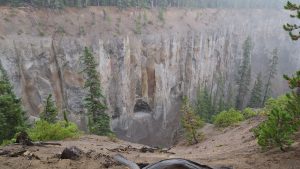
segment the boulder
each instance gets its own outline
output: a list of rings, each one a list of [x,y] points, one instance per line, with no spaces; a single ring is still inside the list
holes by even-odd
[[[62,153],[61,155],[61,159],[64,159],[77,160],[80,158],[83,153],[84,152],[75,146],[73,146],[71,147],[65,148]]]

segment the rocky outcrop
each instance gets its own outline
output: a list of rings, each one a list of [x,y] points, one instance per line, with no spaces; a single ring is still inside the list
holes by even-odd
[[[99,36],[95,29],[84,36],[71,35],[72,31],[54,31],[50,36],[39,36],[27,34],[19,35],[8,33],[0,41],[0,58],[10,77],[17,95],[21,97],[25,108],[30,115],[37,116],[42,109],[43,101],[50,92],[54,94],[58,109],[70,111],[70,119],[78,124],[82,130],[86,130],[86,120],[83,105],[83,99],[87,91],[83,90],[84,76],[80,73],[82,69],[80,57],[85,46],[90,46],[99,65],[98,70],[109,108],[108,112],[112,118],[112,128],[120,138],[136,142],[153,145],[171,145],[178,133],[181,97],[186,94],[193,100],[199,87],[209,86],[214,96],[227,98],[227,91],[230,85],[234,86],[234,79],[237,66],[241,60],[242,44],[248,35],[252,37],[255,46],[252,55],[253,74],[265,71],[270,51],[275,47],[279,48],[280,54],[279,75],[277,79],[275,94],[281,94],[286,88],[280,74],[292,72],[300,67],[300,61],[297,55],[300,51],[299,46],[290,42],[288,35],[281,29],[282,21],[288,18],[282,11],[273,11],[253,10],[243,11],[211,10],[204,12],[200,10],[203,19],[187,26],[178,27],[182,22],[179,16],[177,21],[172,20],[171,12],[166,14],[166,24],[161,28],[154,29],[140,35],[136,35],[126,32],[117,37],[112,35],[111,30],[107,30],[107,35]],[[76,15],[66,10],[64,16],[71,18],[81,18],[78,23],[85,19],[90,19],[86,13],[88,9],[84,9]],[[57,14],[51,23],[63,23],[61,16]],[[187,16],[198,15],[199,11],[188,11]],[[91,9],[97,17],[100,12]],[[2,31],[10,31],[5,27]],[[103,27],[97,27],[104,32]],[[111,13],[111,17],[118,17]],[[174,29],[169,27],[174,24]],[[22,14],[27,14],[23,10]],[[136,15],[130,13],[129,16]],[[206,18],[210,18],[208,23]]]

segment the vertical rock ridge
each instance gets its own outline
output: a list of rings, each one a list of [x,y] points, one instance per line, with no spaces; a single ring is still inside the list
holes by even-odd
[[[228,98],[228,90],[230,85],[234,88],[234,78],[237,66],[241,59],[241,47],[246,36],[240,37],[226,30],[209,33],[205,31],[189,32],[182,34],[160,35],[127,36],[107,39],[94,37],[93,39],[83,38],[74,38],[66,36],[62,39],[46,37],[40,38],[30,38],[17,41],[8,40],[0,45],[4,45],[0,51],[1,59],[11,78],[18,96],[22,97],[24,105],[29,114],[36,116],[42,109],[43,101],[49,93],[55,93],[55,98],[61,110],[68,109],[70,113],[70,119],[78,124],[82,130],[86,130],[86,122],[83,104],[83,99],[87,91],[83,90],[84,80],[80,59],[84,47],[88,44],[92,44],[94,54],[99,65],[97,69],[101,78],[102,88],[106,96],[108,107],[108,113],[112,118],[112,127],[119,137],[131,141],[153,145],[167,145],[172,144],[179,128],[181,99],[185,94],[195,101],[197,90],[205,86],[209,88],[214,104],[218,104],[221,97]],[[134,111],[134,107],[140,98],[152,111]],[[254,48],[253,60],[260,58],[263,63],[268,58],[263,56],[260,48]],[[265,37],[264,42],[256,41],[258,43],[266,43],[269,39]]]

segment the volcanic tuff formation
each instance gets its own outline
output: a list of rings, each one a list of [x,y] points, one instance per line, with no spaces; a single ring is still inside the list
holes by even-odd
[[[98,63],[98,70],[101,76],[102,86],[106,96],[109,107],[108,113],[112,116],[112,127],[119,137],[130,141],[153,145],[168,145],[172,144],[178,133],[181,97],[185,95],[195,98],[197,89],[205,84],[211,88],[213,95],[226,98],[229,84],[233,85],[236,69],[241,60],[242,52],[242,45],[247,36],[251,37],[254,43],[254,48],[252,56],[253,79],[259,71],[265,71],[268,59],[272,50],[277,47],[280,55],[279,74],[273,87],[275,96],[286,90],[285,82],[281,78],[282,73],[291,73],[300,67],[299,55],[300,51],[299,45],[291,42],[286,32],[282,30],[282,25],[289,21],[289,15],[279,10],[260,10],[256,9],[238,10],[214,9],[188,10],[170,9],[164,14],[165,21],[160,21],[157,17],[157,11],[144,10],[136,11],[132,10],[120,11],[114,8],[100,8],[92,7],[83,9],[67,9],[63,11],[48,11],[29,9],[14,9],[4,8],[0,10],[0,58],[8,73],[17,95],[21,97],[25,108],[31,116],[37,116],[42,109],[43,100],[52,92],[60,110],[69,110],[70,119],[78,124],[82,129],[86,128],[86,120],[83,107],[83,99],[85,95],[84,82],[80,57],[85,46],[91,46]],[[143,15],[142,34],[134,34],[137,15]]]

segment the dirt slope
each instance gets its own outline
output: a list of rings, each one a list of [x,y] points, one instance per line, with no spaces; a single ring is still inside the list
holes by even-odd
[[[266,152],[261,152],[250,130],[262,120],[258,118],[254,118],[244,122],[239,125],[221,130],[216,129],[213,125],[207,125],[203,128],[206,138],[203,142],[197,145],[190,146],[186,146],[182,143],[168,151],[173,153],[153,152],[142,153],[138,150],[142,145],[119,141],[115,143],[104,137],[86,135],[76,140],[68,140],[57,142],[63,144],[59,146],[31,147],[27,149],[41,159],[31,159],[27,156],[11,157],[0,157],[0,169],[26,169],[30,168],[37,169],[55,168],[86,169],[103,168],[120,169],[125,167],[115,164],[110,157],[117,153],[121,153],[126,157],[139,163],[150,163],[158,161],[162,159],[179,157],[190,159],[197,162],[215,167],[224,166],[228,166],[237,169],[288,169],[300,169],[300,139],[299,135],[296,142],[289,151],[285,152],[276,149]],[[66,160],[61,160],[57,158],[57,154],[61,153],[64,148],[70,146],[76,146],[81,149],[86,153],[78,161]],[[2,148],[2,150],[11,150],[21,148],[15,145]],[[117,147],[120,152],[111,151]]]

